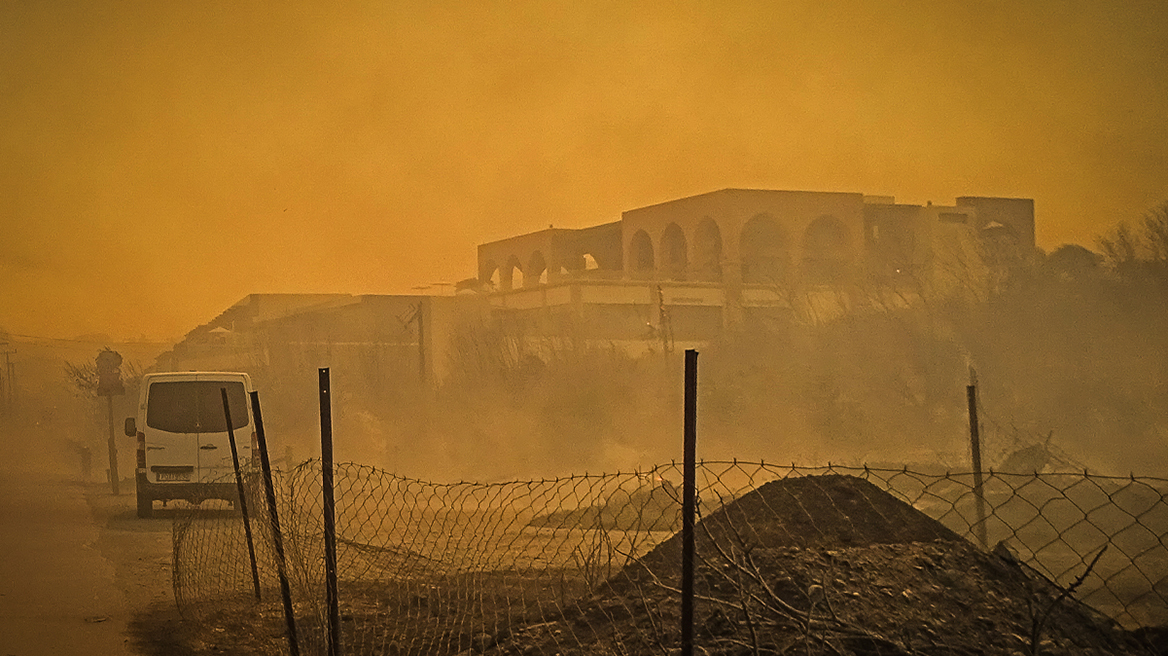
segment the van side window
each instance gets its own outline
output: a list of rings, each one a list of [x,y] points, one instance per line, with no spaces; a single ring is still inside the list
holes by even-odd
[[[146,422],[149,427],[172,433],[226,432],[226,428],[220,388],[227,388],[229,406],[231,410],[233,429],[243,428],[250,423],[246,394],[243,382],[209,381],[181,381],[177,382],[157,382],[150,385],[147,396]]]

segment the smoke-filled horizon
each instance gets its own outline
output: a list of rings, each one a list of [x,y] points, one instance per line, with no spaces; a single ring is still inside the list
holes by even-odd
[[[0,4],[0,329],[51,338],[102,332],[120,338],[174,339],[251,292],[393,293],[474,276],[476,244],[554,225],[574,228],[617,220],[621,211],[726,187],[865,192],[912,203],[949,203],[960,194],[1035,198],[1039,245],[1084,244],[1168,198],[1168,6],[1161,2],[893,3],[604,3],[518,2],[461,7],[446,3],[164,3],[61,1]]]

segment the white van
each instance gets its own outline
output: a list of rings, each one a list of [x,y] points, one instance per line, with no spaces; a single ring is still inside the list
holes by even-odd
[[[154,501],[184,500],[195,503],[210,499],[222,499],[236,504],[238,494],[221,390],[226,389],[241,468],[248,466],[255,436],[250,404],[251,380],[247,374],[223,372],[148,373],[142,380],[137,418],[126,419],[125,434],[137,437],[137,458],[136,479],[138,516],[145,518],[152,516]]]

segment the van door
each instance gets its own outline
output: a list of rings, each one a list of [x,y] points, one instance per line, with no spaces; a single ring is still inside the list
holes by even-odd
[[[197,404],[200,412],[199,431],[197,435],[199,480],[203,482],[224,482],[231,479],[234,473],[234,466],[223,406],[221,390],[226,389],[238,454],[242,465],[249,457],[251,440],[249,400],[244,382],[239,380],[208,379],[200,377],[197,383]]]
[[[199,454],[198,446],[199,418],[196,389],[197,383],[192,379],[183,377],[152,380],[147,388],[144,428],[148,463],[147,478],[150,483],[188,483],[197,481]]]

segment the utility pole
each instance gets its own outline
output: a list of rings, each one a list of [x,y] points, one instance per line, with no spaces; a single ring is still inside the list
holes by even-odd
[[[0,416],[7,414],[6,410],[7,406],[7,389],[6,385],[8,377],[7,367],[2,371],[0,371]],[[7,352],[8,342],[0,342],[0,346],[4,349],[5,355]]]
[[[15,412],[16,400],[16,392],[15,363],[11,361],[11,356],[17,352],[9,348],[10,342],[0,342],[0,348],[3,348],[3,354],[5,359],[3,373],[0,377],[0,414],[9,414]]]
[[[662,286],[657,284],[656,291],[658,306],[658,316],[659,334],[662,344],[663,353],[667,355],[673,352],[673,333],[670,313],[665,301]]]
[[[412,323],[416,323],[417,329],[417,354],[418,380],[420,385],[424,387],[427,381],[426,368],[425,324],[424,315],[424,302],[420,299],[417,304],[412,307],[408,317],[405,318],[399,317],[399,321],[402,321],[403,328],[407,327]]]
[[[418,338],[418,355],[419,383],[424,386],[426,382],[426,359],[425,338],[423,303],[420,300],[416,309],[417,332]]]

